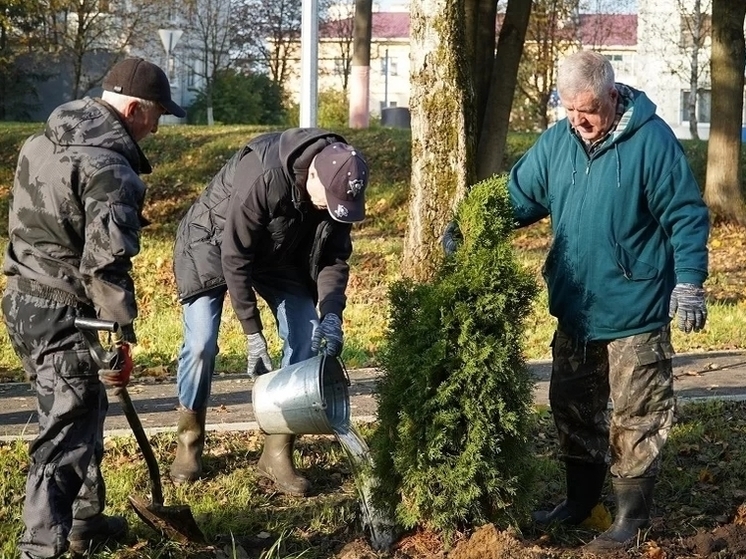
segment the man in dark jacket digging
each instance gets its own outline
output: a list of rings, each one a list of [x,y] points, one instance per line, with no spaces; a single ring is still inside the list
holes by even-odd
[[[22,147],[15,176],[9,214],[9,238],[3,269],[8,279],[1,306],[11,343],[32,383],[37,399],[39,433],[29,447],[30,463],[27,479],[23,517],[25,531],[18,544],[22,559],[59,557],[67,550],[81,554],[107,540],[119,540],[128,533],[125,517],[104,515],[106,491],[100,467],[103,456],[103,426],[109,401],[101,381],[117,386],[126,386],[132,367],[127,344],[135,342],[133,322],[137,315],[135,289],[131,275],[132,259],[138,252],[146,187],[139,175],[151,172],[151,166],[137,143],[158,129],[158,120],[164,113],[184,117],[186,112],[172,100],[167,76],[159,67],[137,57],[118,62],[104,79],[102,99],[88,97],[63,104],[52,112],[43,131],[29,138]],[[100,377],[98,368],[73,320],[79,315],[117,321],[122,327],[118,335],[125,366]]]
[[[341,354],[343,339],[342,320],[349,270],[347,261],[352,251],[351,224],[363,220],[365,211],[364,192],[369,179],[367,163],[361,154],[340,136],[326,130],[297,128],[258,136],[241,148],[224,166],[180,221],[174,251],[174,270],[183,313],[184,337],[178,361],[177,386],[181,407],[177,429],[177,453],[170,472],[175,483],[197,480],[201,474],[206,414],[218,346],[217,339],[226,290],[248,340],[248,374],[254,376],[271,371],[272,366],[255,297],[261,296],[273,313],[283,345],[282,367],[306,360],[321,350],[332,357]],[[267,435],[258,466],[259,473],[275,482],[278,489],[291,495],[306,495],[310,483],[296,472],[292,460],[294,435]]]

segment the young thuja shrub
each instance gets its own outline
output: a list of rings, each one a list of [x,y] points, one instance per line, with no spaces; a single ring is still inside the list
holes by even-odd
[[[418,284],[402,279],[390,289],[390,322],[380,360],[383,375],[378,388],[378,425],[372,436],[371,447],[377,484],[374,496],[378,505],[407,530],[420,525],[439,531],[448,541],[458,532],[490,521],[503,528],[518,525],[527,515],[531,498],[530,488],[534,473],[528,440],[532,423],[532,381],[522,354],[523,330],[538,288],[531,272],[520,266],[509,243],[513,228],[512,211],[506,189],[507,178],[501,175],[474,185],[457,210],[456,217],[463,239],[457,252],[445,262],[434,281]]]

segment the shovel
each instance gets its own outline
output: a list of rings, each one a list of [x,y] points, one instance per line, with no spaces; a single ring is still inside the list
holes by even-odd
[[[141,519],[156,531],[171,539],[181,543],[194,543],[205,544],[206,540],[187,505],[164,506],[160,470],[154,453],[140,421],[126,387],[118,387],[113,390],[120,402],[125,415],[147,464],[151,485],[151,498],[150,502],[133,495],[129,496],[130,504]],[[88,344],[91,355],[101,369],[118,369],[119,352],[104,350],[98,338],[98,330],[113,332],[118,329],[118,324],[112,321],[79,317],[75,319],[75,325],[82,333]]]

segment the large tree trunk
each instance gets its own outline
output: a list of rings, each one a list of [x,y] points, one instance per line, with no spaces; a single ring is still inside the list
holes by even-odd
[[[367,128],[369,124],[369,102],[370,56],[372,29],[372,0],[355,0],[355,20],[353,34],[353,52],[352,56],[349,113],[349,127],[354,128]]]
[[[497,2],[493,0],[465,0],[465,13],[467,25],[467,34],[466,39],[468,52],[474,52],[472,71],[474,87],[474,98],[476,113],[476,139],[480,137],[485,111],[487,107],[496,48],[496,28]]]
[[[402,271],[407,276],[420,282],[431,278],[442,256],[439,240],[446,223],[451,218],[450,211],[455,200],[463,196],[475,176],[475,127],[473,89],[470,72],[473,53],[468,52],[464,35],[466,26],[463,0],[412,0],[411,5],[411,79],[412,87],[410,99],[412,138],[412,181],[410,194],[408,227],[405,240]]]
[[[746,207],[741,186],[740,156],[744,82],[744,64],[746,60],[746,51],[743,27],[746,14],[746,0],[712,0],[712,48],[711,65],[712,87],[712,113],[708,150],[705,199],[712,215],[717,219],[746,224]]]
[[[500,172],[502,168],[502,164],[507,138],[511,109],[517,82],[517,75],[522,53],[531,10],[532,0],[509,0],[504,20],[500,32],[491,78],[490,94],[487,99],[478,147],[477,164],[477,178],[481,180]]]

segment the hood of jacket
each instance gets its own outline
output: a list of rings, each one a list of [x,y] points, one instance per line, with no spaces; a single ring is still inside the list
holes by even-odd
[[[285,171],[293,184],[303,192],[310,164],[314,156],[328,144],[336,142],[345,142],[344,138],[330,131],[317,128],[293,128],[282,133],[279,140],[279,157]]]
[[[51,142],[62,147],[91,147],[107,149],[118,153],[125,157],[132,168],[138,174],[148,174],[153,170],[143,152],[126,129],[116,110],[103,100],[87,97],[66,103],[56,108],[48,118],[44,134]]]

